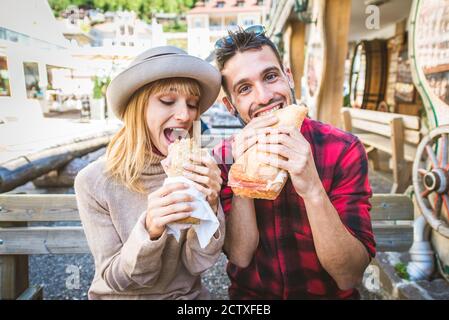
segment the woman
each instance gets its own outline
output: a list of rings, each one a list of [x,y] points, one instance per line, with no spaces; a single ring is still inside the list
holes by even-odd
[[[172,235],[167,235],[166,225],[177,220],[190,216],[192,209],[192,197],[178,192],[188,187],[180,183],[161,186],[166,176],[160,163],[167,155],[169,144],[175,140],[174,131],[182,129],[191,132],[193,122],[214,102],[219,93],[221,77],[218,71],[204,60],[188,55],[182,49],[166,46],[148,50],[136,58],[127,69],[115,77],[108,87],[106,95],[108,103],[117,117],[123,120],[124,126],[112,139],[108,147],[105,159],[98,160],[80,171],[74,182],[79,211],[89,245],[95,260],[95,275],[89,291],[88,299],[208,299],[208,292],[201,284],[200,274],[216,262],[220,254],[224,238],[224,217],[219,202],[218,194],[221,186],[220,170],[211,158],[194,159],[197,164],[186,167],[185,174],[205,196],[221,224],[205,249],[201,249],[194,229],[184,230],[178,243]]]

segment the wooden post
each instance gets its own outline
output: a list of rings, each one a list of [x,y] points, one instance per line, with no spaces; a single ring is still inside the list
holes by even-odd
[[[351,132],[352,132],[352,125],[351,114],[349,110],[345,109],[346,110],[343,110],[341,114],[342,118],[343,127],[342,127],[344,131]]]
[[[28,267],[28,255],[0,255],[0,300],[10,299],[15,299],[27,289],[29,284]],[[25,222],[17,222],[13,223],[7,222],[0,222],[0,227],[22,227],[28,224]],[[1,208],[0,213],[1,215]]]
[[[393,118],[390,123],[391,127],[391,145],[392,151],[393,173],[393,178],[394,182],[390,193],[400,193],[404,191],[406,186],[407,181],[409,177],[406,172],[405,172],[407,168],[404,157],[404,128],[402,118],[398,117],[399,118]]]
[[[295,20],[291,22],[291,28],[292,32],[290,42],[290,51],[291,69],[293,77],[294,83],[295,88],[296,98],[301,98],[301,79],[303,75],[304,71],[305,53],[305,24],[299,21]]]
[[[317,110],[317,116],[318,120],[331,124],[339,128],[340,118],[339,116],[343,101],[344,66],[348,48],[348,41],[349,25],[351,13],[351,0],[341,0],[339,1],[326,1],[324,20],[325,55],[324,68],[324,72],[322,80],[322,86],[318,97]]]

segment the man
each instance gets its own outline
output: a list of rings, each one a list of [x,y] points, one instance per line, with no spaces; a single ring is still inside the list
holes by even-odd
[[[214,149],[214,155],[221,163],[223,183],[221,199],[227,222],[224,250],[229,260],[227,271],[231,281],[229,293],[231,299],[359,298],[359,294],[355,287],[360,283],[365,269],[376,252],[369,213],[371,190],[368,180],[368,166],[364,147],[356,137],[331,126],[305,118],[301,128],[281,127],[276,129],[268,128],[278,121],[275,116],[270,116],[270,110],[286,106],[294,102],[293,84],[291,71],[283,66],[277,48],[265,35],[261,25],[245,30],[241,29],[218,41],[216,45],[216,62],[222,74],[222,85],[226,95],[222,100],[229,111],[240,118],[246,125],[242,131],[231,139],[224,141]],[[255,143],[271,155],[259,158],[266,163],[288,171],[289,179],[278,198],[273,201],[248,199],[234,195],[227,183],[230,164],[223,159],[236,159]],[[278,161],[278,154],[286,159]]]

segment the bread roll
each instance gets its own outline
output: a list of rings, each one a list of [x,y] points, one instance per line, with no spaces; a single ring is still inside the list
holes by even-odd
[[[175,177],[183,175],[183,165],[186,163],[193,163],[190,159],[190,155],[200,155],[205,151],[197,146],[193,139],[187,138],[183,139],[177,140],[168,146],[168,156],[161,163],[168,177]],[[191,224],[199,224],[200,220],[196,218],[192,217],[189,217],[176,221],[176,223]]]

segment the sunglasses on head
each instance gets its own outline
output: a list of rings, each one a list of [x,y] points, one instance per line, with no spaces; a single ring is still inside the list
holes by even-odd
[[[252,25],[243,30],[245,32],[249,33],[253,33],[257,36],[265,35],[265,27],[262,25]],[[226,45],[231,45],[233,44],[233,40],[231,36],[227,34],[227,36],[221,38],[216,41],[215,45],[215,49],[220,49],[224,47]]]

